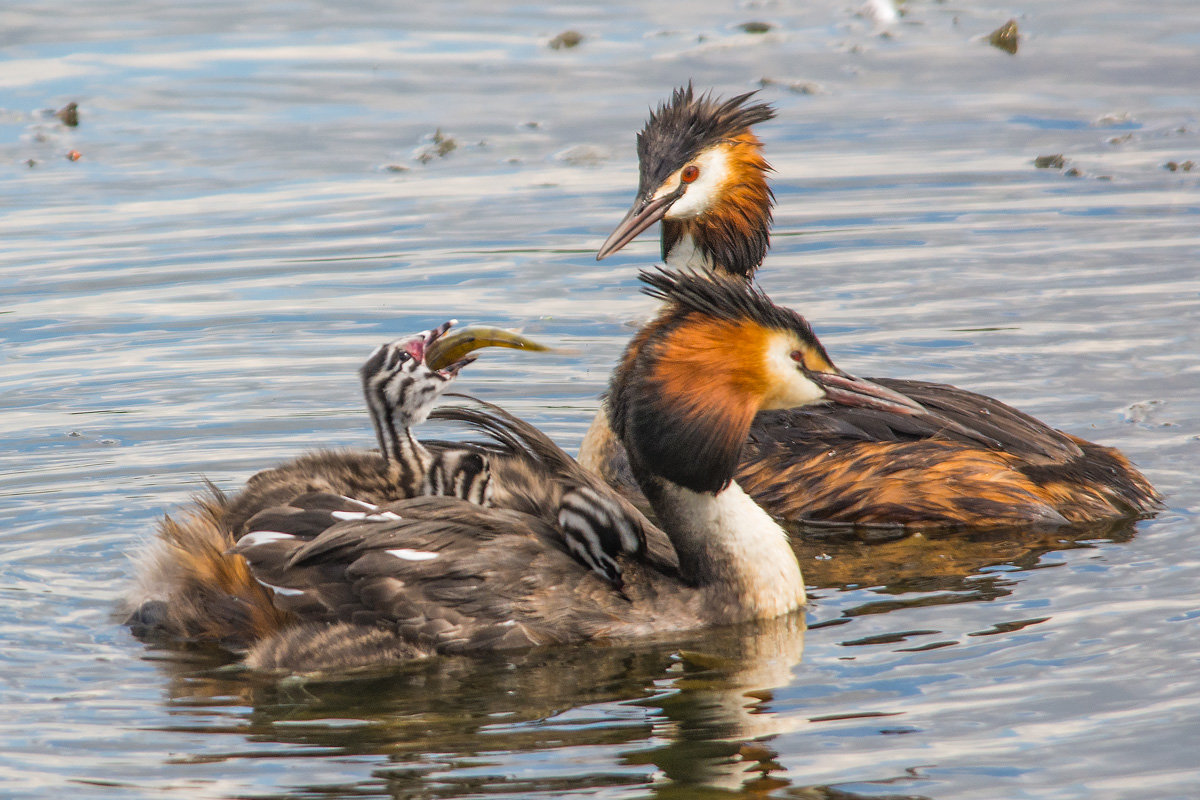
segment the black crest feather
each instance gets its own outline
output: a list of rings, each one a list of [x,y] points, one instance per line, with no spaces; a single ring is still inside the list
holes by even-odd
[[[646,285],[641,290],[647,295],[668,302],[685,311],[694,311],[710,317],[732,321],[751,321],[770,328],[792,331],[814,347],[831,363],[826,352],[806,319],[793,310],[777,305],[757,286],[738,277],[671,270],[663,267],[639,270],[638,278]]]
[[[714,97],[709,92],[696,96],[690,81],[687,86],[675,90],[669,100],[663,103],[653,112],[637,139],[637,150],[641,167],[640,192],[644,193],[659,185],[668,176],[706,148],[722,140],[737,136],[751,127],[774,117],[775,111],[767,103],[748,103],[757,92],[745,93],[726,100]]]
[[[769,329],[793,332],[813,348],[821,348],[806,320],[793,311],[776,305],[760,290],[740,277],[657,268],[640,272],[644,293],[667,302],[659,317],[635,336],[610,384],[610,419],[613,429],[626,447],[634,473],[647,491],[647,478],[655,475],[697,492],[720,492],[733,477],[750,423],[750,417],[738,422],[737,411],[704,402],[711,392],[725,390],[718,373],[697,372],[683,394],[678,386],[668,392],[661,380],[659,367],[668,356],[662,345],[695,314],[708,319],[753,323]],[[736,358],[736,342],[730,342],[729,358]]]

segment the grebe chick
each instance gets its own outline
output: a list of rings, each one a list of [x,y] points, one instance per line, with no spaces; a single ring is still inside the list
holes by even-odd
[[[393,501],[426,496],[450,496],[473,504],[522,511],[558,512],[564,545],[576,558],[619,587],[621,570],[610,554],[640,551],[644,545],[643,516],[539,433],[497,410],[491,416],[469,408],[442,414],[481,429],[494,440],[490,445],[438,442],[422,444],[411,434],[411,427],[421,423],[464,366],[476,359],[472,351],[489,345],[541,351],[547,349],[523,337],[494,329],[470,328],[448,334],[454,320],[438,327],[377,348],[360,370],[363,393],[380,448],[378,452],[349,450],[318,451],[254,475],[232,499],[213,486],[180,519],[164,518],[157,537],[138,560],[136,586],[123,603],[131,625],[138,634],[172,640],[211,641],[242,649],[293,621],[293,617],[248,570],[245,559],[227,553],[254,528],[261,533],[265,511],[286,511],[289,526],[304,526],[308,533],[318,532],[339,519],[358,519]]]
[[[220,555],[229,571],[241,569],[258,592],[239,597],[258,611],[243,616],[249,627],[224,640],[246,649],[245,663],[255,668],[309,671],[380,665],[436,653],[467,653],[573,641],[606,640],[780,616],[804,605],[802,573],[783,530],[739,489],[731,472],[755,412],[828,401],[923,413],[886,389],[848,376],[833,367],[805,321],[743,282],[664,272],[643,275],[651,293],[665,301],[660,316],[632,341],[611,382],[618,430],[664,527],[660,531],[530,426],[493,407],[452,410],[448,415],[493,436],[472,451],[491,464],[493,490],[485,506],[452,496],[424,496],[377,504],[319,489],[258,512]],[[372,418],[394,423],[383,427],[384,453],[399,452],[389,441],[417,443],[406,423],[422,417],[437,393],[428,370],[402,370],[391,355],[372,358],[364,369],[364,385],[389,386]],[[495,463],[524,457],[527,470],[547,482],[570,478],[587,487],[557,506],[501,508],[500,475]],[[604,575],[576,551],[579,543],[619,565],[619,580]],[[212,557],[179,550],[191,541],[164,528],[174,557],[193,561]],[[619,510],[625,517],[619,522],[595,509]],[[697,387],[691,371],[703,366],[704,385]],[[641,544],[612,533],[630,528]],[[423,406],[398,402],[425,397]]]
[[[1160,495],[1122,453],[1055,429],[995,399],[944,384],[875,377],[877,383],[907,397],[932,413],[924,418],[836,405],[762,413],[753,423],[735,477],[770,514],[785,520],[923,526],[1057,525],[1145,515],[1160,506]],[[753,92],[722,101],[707,94],[697,96],[689,84],[654,111],[637,138],[640,178],[635,204],[598,252],[597,259],[613,254],[656,221],[661,221],[662,256],[670,267],[686,266],[751,279],[767,253],[773,196],[767,184],[768,166],[750,126],[774,116],[769,105],[751,102]],[[630,496],[637,496],[625,457],[609,423],[612,408],[596,416],[581,448],[579,461]]]

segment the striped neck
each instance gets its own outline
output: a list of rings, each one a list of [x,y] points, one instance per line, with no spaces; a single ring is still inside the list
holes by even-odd
[[[373,403],[368,404],[381,453],[391,469],[396,472],[395,483],[410,497],[425,494],[427,481],[433,461],[430,454],[413,435],[410,426],[398,425],[391,410]]]
[[[369,404],[375,429],[381,452],[392,474],[391,479],[406,497],[429,496],[442,496],[455,497],[477,505],[489,506],[492,501],[491,464],[484,455],[469,449],[439,448],[433,454],[423,446],[412,433],[411,427],[396,424],[394,415],[390,413],[376,414],[374,404]]]

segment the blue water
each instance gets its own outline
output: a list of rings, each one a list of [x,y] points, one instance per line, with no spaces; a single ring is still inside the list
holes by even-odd
[[[1132,7],[1114,0],[999,10],[985,3],[906,2],[897,22],[879,25],[848,2],[560,5],[327,3],[83,4],[44,0],[0,8],[0,519],[0,794],[11,798],[662,797],[1186,798],[1200,780],[1200,525],[1200,168],[1164,167],[1200,159],[1199,8],[1183,0]],[[224,670],[219,653],[155,650],[132,638],[111,614],[135,553],[162,514],[183,505],[205,477],[230,490],[255,471],[314,447],[372,444],[353,371],[375,344],[450,318],[516,328],[575,353],[546,357],[489,350],[459,385],[535,422],[571,450],[578,446],[620,348],[654,305],[636,292],[635,269],[659,257],[651,236],[597,265],[592,254],[626,209],[637,181],[632,137],[650,107],[687,78],[726,95],[760,87],[779,115],[759,130],[776,171],[777,229],[761,284],[811,318],[838,364],[855,373],[943,380],[995,395],[1071,432],[1123,449],[1168,496],[1168,508],[1154,520],[1095,530],[869,541],[817,538],[797,546],[812,594],[807,631],[780,625],[615,648],[570,648],[473,661],[440,659],[370,681],[274,684]],[[1014,57],[985,41],[1013,13],[1024,36]],[[553,51],[547,42],[568,28],[584,34],[578,47]],[[81,124],[67,129],[51,112],[77,101]],[[1036,169],[1034,158],[1056,153],[1065,167]],[[752,20],[773,26],[761,35],[737,27]],[[437,156],[437,131],[458,146]]]

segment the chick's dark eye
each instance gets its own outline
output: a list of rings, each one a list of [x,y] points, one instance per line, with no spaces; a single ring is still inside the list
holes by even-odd
[[[382,369],[388,371],[394,370],[402,364],[407,356],[407,353],[394,346],[388,347],[381,352],[379,356],[372,360],[372,362],[377,362],[382,364]]]
[[[681,180],[685,183],[690,183],[695,181],[700,175],[700,168],[694,165],[689,165],[684,167],[681,173]]]
[[[798,364],[803,365],[804,363],[804,355],[802,351],[798,350],[793,350],[790,354],[790,359]]]

